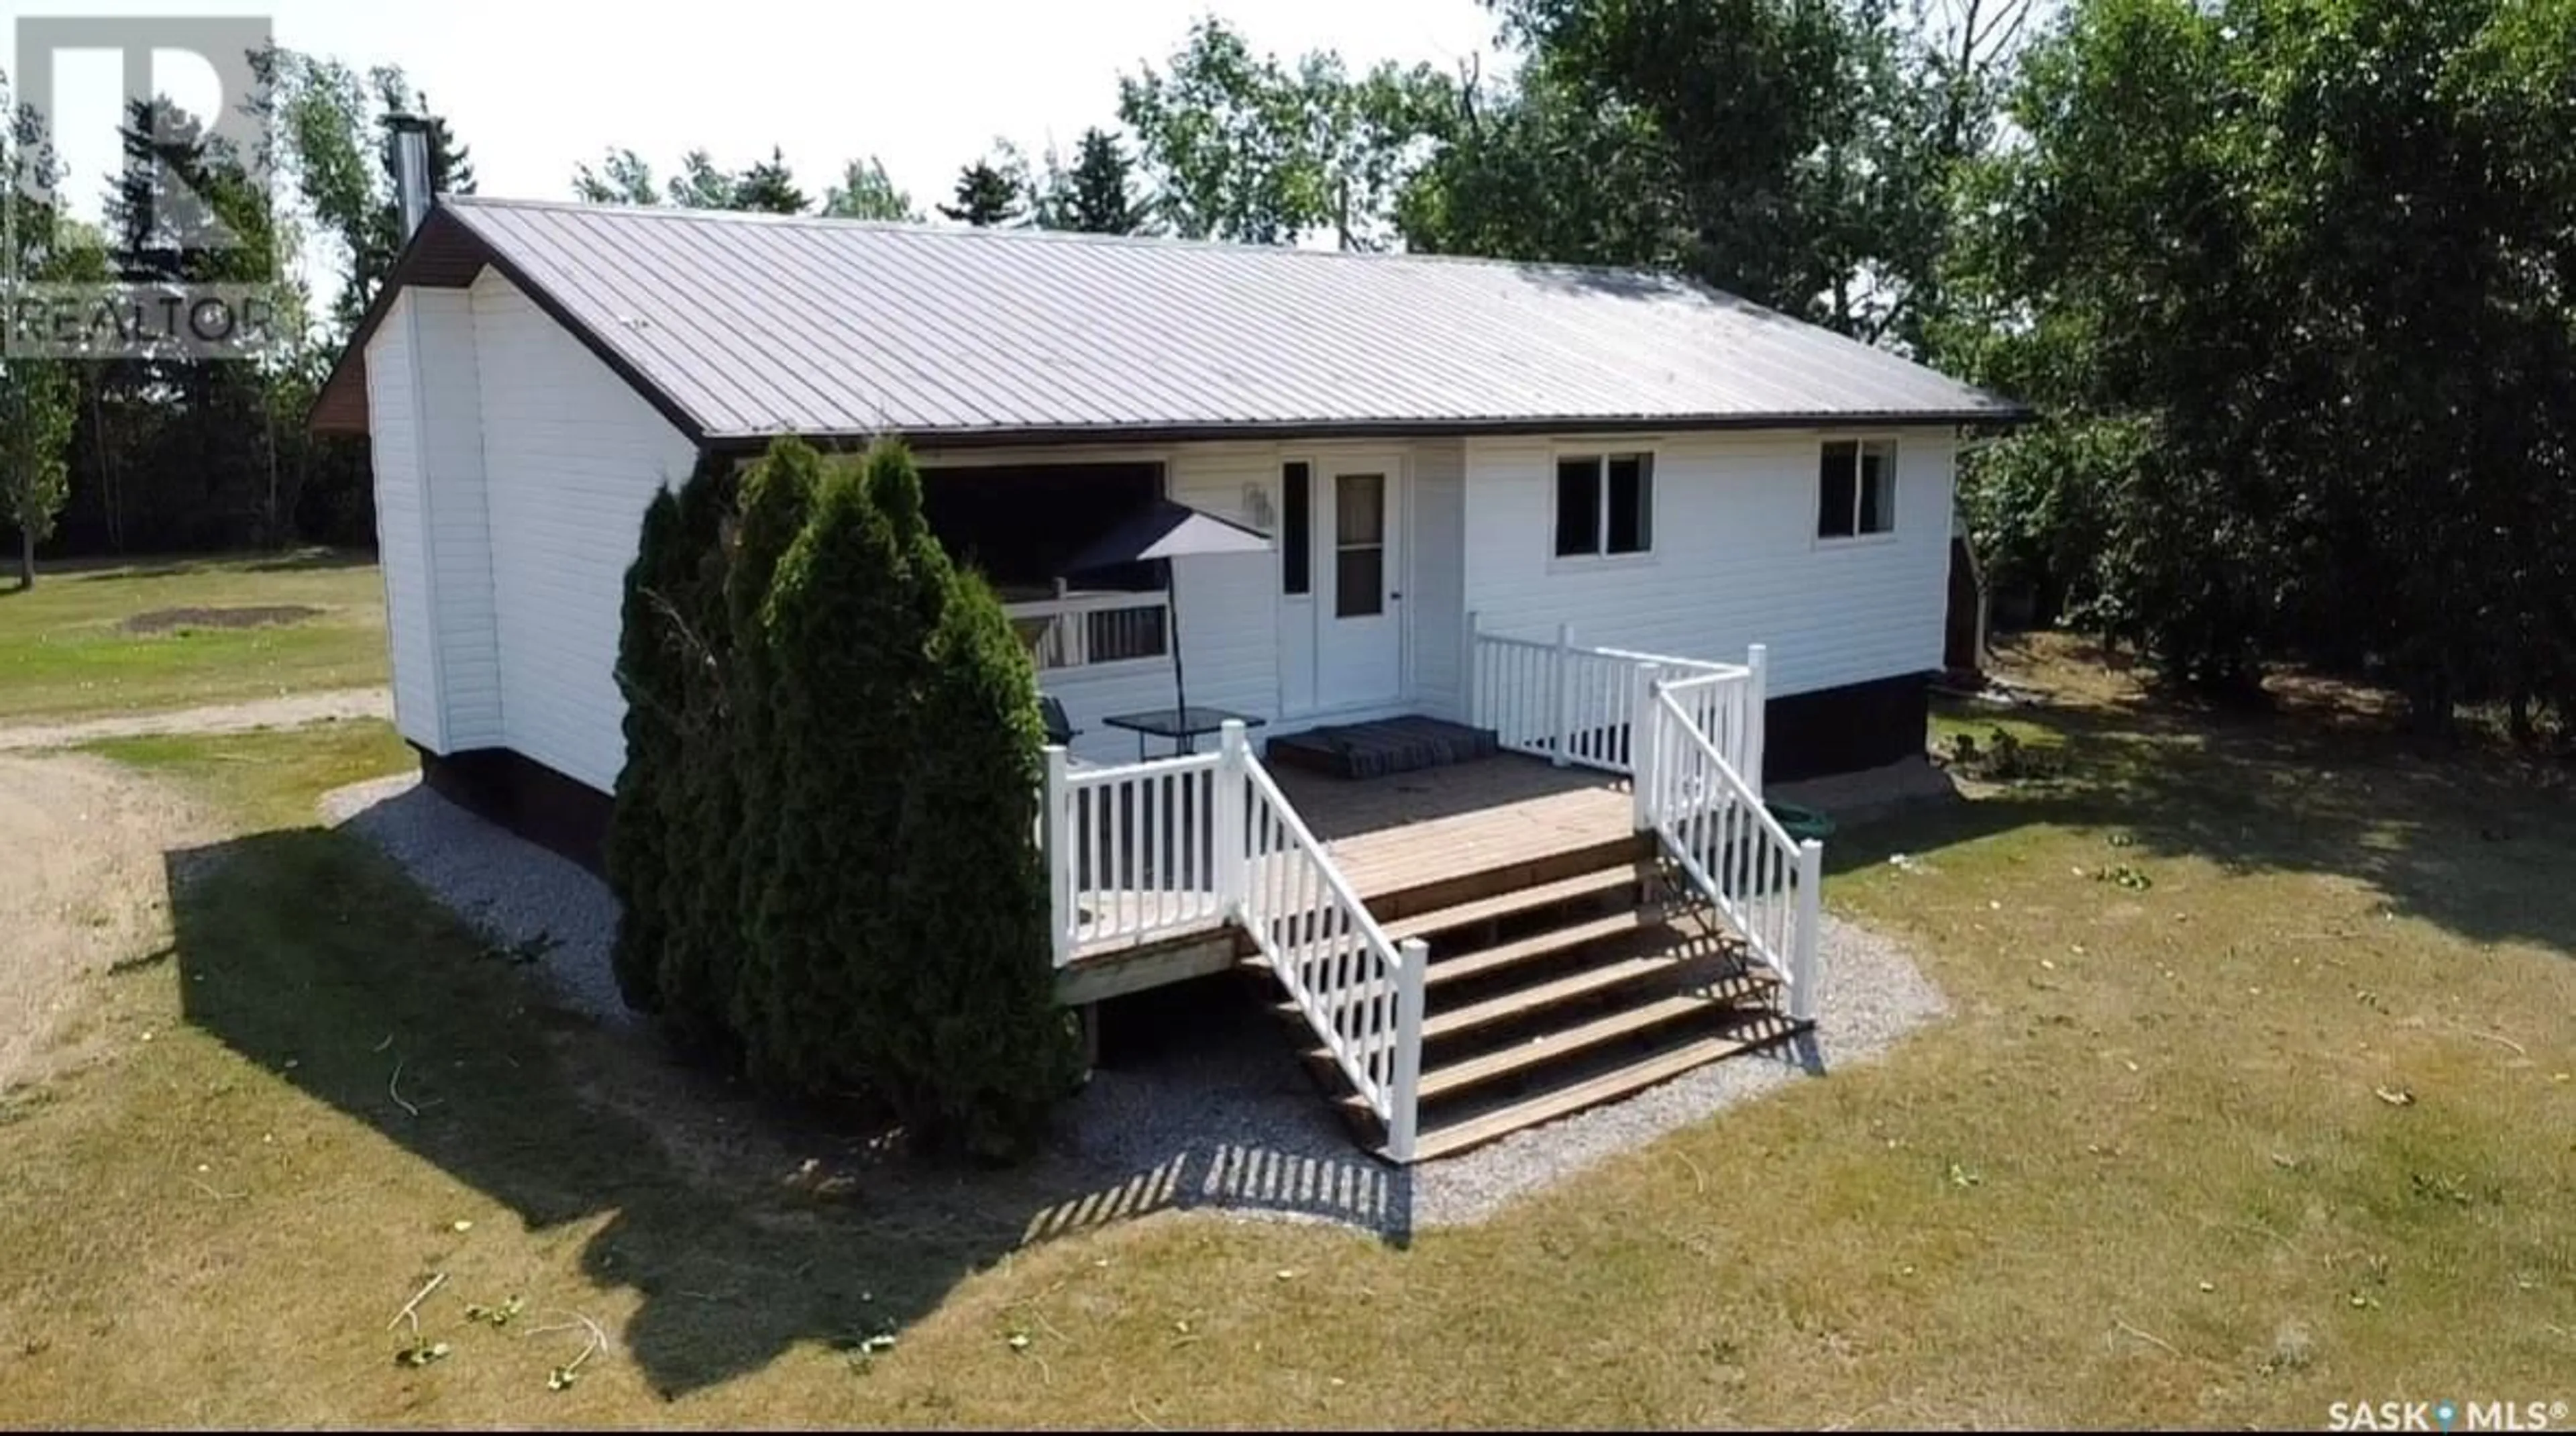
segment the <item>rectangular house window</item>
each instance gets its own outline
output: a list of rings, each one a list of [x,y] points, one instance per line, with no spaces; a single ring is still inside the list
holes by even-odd
[[[1820,539],[1852,538],[1893,532],[1897,446],[1890,440],[1840,440],[1826,442],[1820,447],[1818,533]]]
[[[1554,554],[1561,557],[1633,554],[1652,550],[1652,455],[1641,453],[1560,457],[1557,464]]]
[[[1311,521],[1311,477],[1308,463],[1292,462],[1282,466],[1282,515],[1280,536],[1282,593],[1293,596],[1308,595],[1311,589],[1312,528]]]
[[[1376,615],[1384,609],[1385,480],[1381,474],[1337,474],[1335,497],[1336,543],[1336,616],[1344,618]]]

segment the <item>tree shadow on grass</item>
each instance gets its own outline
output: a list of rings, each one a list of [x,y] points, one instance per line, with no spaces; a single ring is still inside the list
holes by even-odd
[[[2104,828],[2127,835],[2129,847],[2104,852],[2104,865],[2198,856],[2232,873],[2309,873],[2361,882],[2378,892],[2394,914],[2422,919],[2469,941],[2529,941],[2576,955],[2576,811],[2566,785],[2489,755],[2424,756],[2378,715],[2322,712],[2228,713],[2144,701],[2100,706],[1950,707],[1976,731],[1990,722],[2038,731],[2041,775],[1985,786],[1966,800],[1930,805],[1850,831],[1826,846],[1828,872],[1852,872],[1900,853],[1921,854],[2034,824]]]
[[[311,828],[264,833],[167,855],[186,1018],[250,1060],[514,1211],[532,1232],[606,1217],[580,1256],[588,1280],[635,1289],[642,1303],[619,1335],[624,1350],[668,1397],[758,1369],[801,1342],[856,1348],[933,1312],[959,1282],[1024,1244],[1155,1211],[1218,1203],[1356,1219],[1354,1205],[1372,1201],[1409,1210],[1409,1187],[1355,1150],[1325,1166],[1197,1133],[1119,1164],[1054,1155],[1005,1172],[936,1167],[894,1154],[886,1143],[752,1101],[737,1088],[671,1062],[648,1031],[612,1031],[553,1007],[529,973],[484,944],[354,836]]]

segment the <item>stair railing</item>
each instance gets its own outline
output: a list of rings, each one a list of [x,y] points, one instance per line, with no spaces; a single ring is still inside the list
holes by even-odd
[[[1254,941],[1270,969],[1333,1063],[1387,1133],[1386,1154],[1398,1163],[1412,1160],[1415,1148],[1428,949],[1420,938],[1393,943],[1252,752],[1239,722],[1229,722],[1222,729],[1219,807],[1220,833],[1241,833],[1242,866],[1234,887],[1237,920]]]
[[[1821,982],[1817,946],[1820,928],[1821,845],[1793,839],[1701,725],[1688,688],[1704,679],[1648,683],[1645,731],[1635,783],[1640,825],[1656,833],[1662,848],[1697,893],[1743,938],[1752,956],[1778,976],[1788,991],[1788,1014],[1793,1021],[1812,1022],[1817,1017]]]

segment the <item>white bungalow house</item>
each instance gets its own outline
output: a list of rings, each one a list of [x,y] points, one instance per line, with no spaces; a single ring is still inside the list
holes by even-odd
[[[2016,406],[1893,356],[1678,278],[1562,266],[460,198],[430,208],[319,399],[315,424],[371,436],[399,727],[440,789],[569,852],[592,854],[622,758],[616,654],[622,581],[647,501],[708,452],[753,454],[782,433],[843,447],[900,434],[922,458],[933,528],[1002,586],[1072,730],[1044,807],[1066,998],[1079,1003],[1240,961],[1264,969],[1367,1143],[1402,1161],[1446,1152],[1778,1037],[1813,1017],[1815,860],[1764,812],[1762,782],[1920,758],[1927,676],[1942,664],[1954,454],[1964,431],[2020,418]],[[1158,571],[1065,574],[1065,557],[1158,496],[1269,534],[1274,552],[1176,560],[1168,593]],[[1191,704],[1217,711],[1189,753],[1132,726],[1173,702],[1173,600]]]

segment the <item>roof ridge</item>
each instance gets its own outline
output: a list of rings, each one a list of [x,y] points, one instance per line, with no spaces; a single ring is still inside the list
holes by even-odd
[[[697,222],[895,233],[967,242],[1060,243],[1082,246],[1154,248],[1304,257],[1312,260],[1455,265],[1540,273],[1600,274],[1635,277],[1687,287],[1731,303],[1774,313],[1780,312],[1677,271],[1634,266],[1414,251],[1358,251],[1167,235],[1101,233],[1030,226],[986,227],[941,224],[928,221],[880,220],[806,213],[786,214],[653,205],[466,195],[441,195],[437,203],[464,209],[518,209]]]

